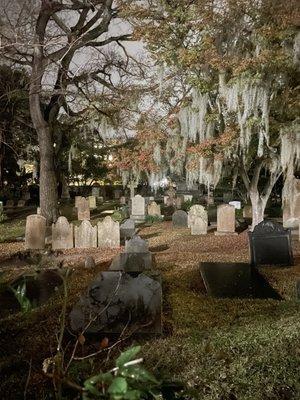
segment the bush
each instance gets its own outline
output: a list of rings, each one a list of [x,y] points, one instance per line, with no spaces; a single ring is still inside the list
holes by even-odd
[[[163,218],[162,216],[154,215],[147,215],[145,219],[145,222],[148,224],[152,224],[160,222],[164,219]]]

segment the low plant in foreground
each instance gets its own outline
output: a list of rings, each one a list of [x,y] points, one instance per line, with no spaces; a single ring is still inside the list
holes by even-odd
[[[32,308],[32,305],[29,299],[27,298],[26,293],[26,284],[25,280],[22,284],[18,285],[18,286],[16,289],[12,287],[11,288],[11,289],[19,303],[21,308],[21,311],[25,313],[25,312],[29,312]]]

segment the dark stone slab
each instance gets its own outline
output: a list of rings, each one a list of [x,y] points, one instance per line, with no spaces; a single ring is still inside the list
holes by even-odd
[[[186,212],[182,210],[177,210],[179,211],[174,212],[172,216],[172,223],[174,227],[187,227],[188,225],[188,216]]]
[[[285,229],[279,224],[269,221],[263,221],[255,227],[253,231],[248,233],[249,239],[251,258],[251,266],[270,265],[274,265],[289,266],[293,265],[293,257],[291,243],[291,233],[290,229]]]
[[[106,271],[101,273],[89,287],[87,293],[81,297],[79,301],[73,308],[70,315],[70,323],[73,331],[81,331],[92,320],[86,331],[88,333],[121,333],[125,328],[134,330],[141,333],[161,333],[161,319],[162,297],[161,279],[159,274],[155,273],[132,275],[122,272]]]
[[[276,292],[264,277],[254,268],[250,264],[244,263],[200,263],[200,272],[208,294],[217,298],[259,298],[266,299],[270,298],[278,300],[282,299],[280,295]]]
[[[135,227],[135,221],[131,219],[126,219],[120,226],[120,235],[121,239],[130,239],[135,233],[136,228]]]
[[[128,253],[145,253],[149,251],[149,247],[148,242],[137,235],[136,235],[126,242],[125,247],[125,252]]]
[[[129,272],[141,272],[152,269],[152,255],[149,251],[144,253],[121,253],[116,256],[113,260],[108,270],[122,271]]]

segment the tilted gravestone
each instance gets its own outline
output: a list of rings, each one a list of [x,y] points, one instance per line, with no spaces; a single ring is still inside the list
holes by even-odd
[[[110,216],[106,216],[103,221],[99,221],[97,225],[98,231],[98,247],[113,248],[120,247],[120,229],[119,222],[115,222]]]
[[[97,226],[93,227],[90,222],[91,221],[85,220],[84,219],[79,227],[75,226],[75,247],[78,248],[92,248],[97,247]]]
[[[154,201],[152,201],[148,206],[148,215],[153,216],[161,216],[161,209],[160,205],[159,205]]]
[[[186,212],[182,210],[177,210],[179,211],[175,211],[172,216],[172,223],[174,227],[187,227],[188,225],[188,216]]]
[[[271,221],[262,221],[260,224],[256,225],[253,231],[248,233],[249,237],[251,258],[251,263],[253,266],[268,265],[276,265],[289,266],[293,265],[293,258],[291,242],[291,230],[283,228],[280,224],[275,223]]]
[[[56,222],[56,223],[52,224],[52,248],[53,250],[64,249],[69,249],[74,247],[73,224],[69,224],[69,223],[66,217],[62,216],[60,216]]]
[[[227,204],[223,204],[218,206],[217,211],[217,231],[214,233],[217,235],[223,235],[232,234],[230,235],[236,234],[235,231],[235,207],[232,205]]]
[[[142,196],[138,195],[135,195],[131,200],[131,219],[133,219],[136,221],[144,221],[145,217],[145,200]]]
[[[79,221],[88,220],[90,220],[90,210],[89,203],[88,199],[82,197],[77,201],[78,219]]]
[[[43,249],[45,248],[46,224],[46,218],[40,215],[30,215],[26,218],[25,239],[25,248],[34,250]]]
[[[206,289],[208,294],[214,297],[250,297],[252,293],[252,277],[250,264],[240,263],[216,263],[202,262],[200,265],[200,272]]]
[[[125,327],[133,327],[141,332],[152,333],[161,333],[162,288],[161,287],[160,276],[154,274],[151,276],[141,273],[137,275],[132,275],[122,272],[110,271],[106,271],[101,273],[89,287],[86,295],[81,296],[80,300],[72,309],[70,316],[71,330],[79,332],[88,326],[86,333],[101,333],[105,332],[118,333],[123,332]]]

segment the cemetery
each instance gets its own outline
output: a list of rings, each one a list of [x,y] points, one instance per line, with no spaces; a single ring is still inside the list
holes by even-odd
[[[300,400],[300,123],[299,118],[300,56],[299,5],[297,1],[202,1],[37,0],[14,0],[1,3],[0,48],[0,398],[7,400],[95,400]]]

